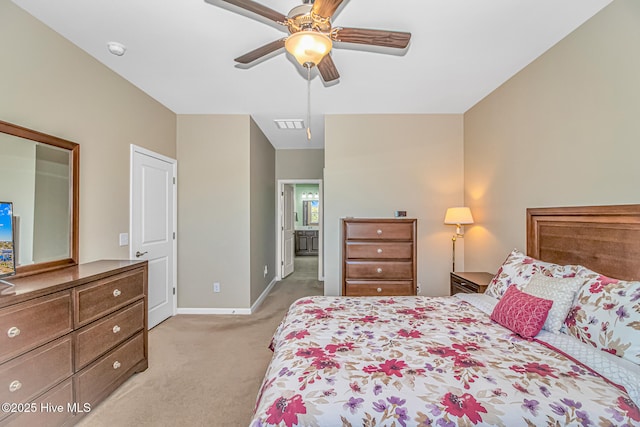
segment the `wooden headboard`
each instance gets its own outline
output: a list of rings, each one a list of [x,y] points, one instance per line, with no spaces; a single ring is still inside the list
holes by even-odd
[[[558,264],[578,264],[613,278],[628,280],[640,280],[640,205],[614,205],[606,206],[539,208],[527,208],[527,255],[538,259]]]

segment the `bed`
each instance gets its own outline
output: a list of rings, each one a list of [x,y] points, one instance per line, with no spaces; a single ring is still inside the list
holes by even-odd
[[[274,353],[258,394],[251,426],[470,426],[474,425],[523,426],[558,425],[628,426],[640,425],[640,278],[640,205],[527,209],[527,254],[514,250],[507,257],[484,294],[460,294],[450,297],[311,297],[294,301],[274,335],[271,344]]]

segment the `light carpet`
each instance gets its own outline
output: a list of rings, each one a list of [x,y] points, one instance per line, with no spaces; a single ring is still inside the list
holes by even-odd
[[[291,303],[300,297],[323,294],[323,283],[317,280],[317,257],[296,257],[295,272],[275,285],[260,307],[251,315],[179,315],[172,317],[149,331],[149,367],[145,372],[135,375],[82,419],[78,425],[82,427],[105,426],[248,426],[259,387],[272,354],[268,347],[272,335]]]

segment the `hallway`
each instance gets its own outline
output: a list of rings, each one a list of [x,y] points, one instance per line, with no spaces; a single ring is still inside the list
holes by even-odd
[[[282,282],[290,283],[291,282],[299,282],[299,285],[311,289],[313,293],[309,295],[324,295],[324,282],[317,280],[318,276],[318,256],[298,256],[294,258],[294,272],[282,280]]]

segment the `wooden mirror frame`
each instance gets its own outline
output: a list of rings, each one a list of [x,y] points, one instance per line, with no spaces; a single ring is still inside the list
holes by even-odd
[[[77,265],[79,257],[79,152],[80,146],[76,143],[3,121],[0,121],[0,132],[21,138],[56,147],[68,150],[71,154],[70,165],[71,169],[70,173],[71,179],[71,204],[70,211],[71,215],[69,243],[70,253],[70,257],[56,260],[31,264],[17,267],[15,277],[25,276],[69,266]]]

